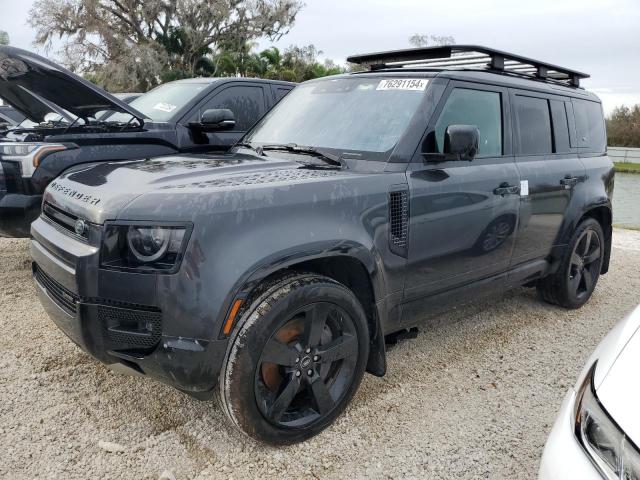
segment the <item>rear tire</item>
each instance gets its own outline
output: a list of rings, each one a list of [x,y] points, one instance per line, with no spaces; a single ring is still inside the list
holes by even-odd
[[[537,285],[537,289],[542,299],[549,303],[555,304],[570,309],[576,309],[582,307],[590,298],[598,281],[602,265],[605,248],[605,239],[603,231],[600,225],[595,219],[587,218],[578,225],[571,238],[564,252],[557,272],[539,281]]]
[[[284,445],[303,441],[321,432],[339,416],[356,392],[362,378],[368,357],[369,339],[366,315],[355,295],[343,285],[329,278],[313,274],[287,275],[265,287],[243,314],[230,340],[224,365],[220,375],[219,396],[223,410],[236,428],[257,440],[274,445]]]

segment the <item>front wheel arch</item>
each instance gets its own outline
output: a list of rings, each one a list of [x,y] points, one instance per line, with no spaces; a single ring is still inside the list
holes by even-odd
[[[248,307],[251,299],[260,295],[264,288],[275,280],[294,273],[305,272],[325,276],[334,280],[351,290],[360,302],[366,314],[369,330],[370,343],[369,348],[369,356],[366,368],[367,372],[380,377],[386,375],[386,351],[383,331],[382,327],[386,313],[382,307],[377,305],[377,301],[384,291],[384,284],[380,273],[376,267],[375,260],[371,257],[367,257],[347,255],[326,255],[326,250],[324,255],[314,255],[313,257],[299,258],[295,261],[281,262],[277,270],[271,270],[264,268],[256,269],[253,274],[249,276],[243,286],[237,290],[239,296],[245,299],[244,305]],[[240,319],[243,308],[236,317]]]

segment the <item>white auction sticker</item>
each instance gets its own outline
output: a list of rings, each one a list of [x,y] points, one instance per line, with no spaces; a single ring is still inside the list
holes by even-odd
[[[401,90],[420,91],[424,91],[428,84],[428,79],[414,79],[406,78],[404,79],[395,79],[381,80],[376,89],[377,90]]]
[[[528,180],[521,180],[520,185],[520,194],[523,198],[524,197],[529,195],[529,184]]]
[[[158,110],[169,113],[176,109],[177,107],[178,106],[172,104],[161,102],[156,104],[151,108]]]

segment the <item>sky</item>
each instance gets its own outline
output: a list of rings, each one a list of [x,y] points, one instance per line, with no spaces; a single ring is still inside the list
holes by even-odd
[[[408,38],[414,33],[453,36],[458,44],[478,44],[507,51],[588,73],[592,77],[582,82],[584,87],[596,93],[602,100],[607,113],[620,104],[640,104],[640,0],[436,0],[305,0],[306,5],[299,14],[290,32],[275,44],[282,49],[293,44],[301,46],[312,44],[324,52],[324,57],[342,63],[350,54],[405,48],[409,47]],[[44,53],[32,44],[35,33],[26,23],[33,0],[0,0],[0,30],[8,31],[12,45]],[[268,47],[272,43],[262,39],[260,47]]]

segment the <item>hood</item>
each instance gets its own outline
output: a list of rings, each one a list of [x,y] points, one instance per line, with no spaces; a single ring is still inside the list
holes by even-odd
[[[141,195],[151,191],[164,190],[168,195],[193,189],[197,194],[203,192],[202,187],[222,188],[289,180],[338,172],[334,170],[321,171],[301,169],[297,163],[271,157],[263,157],[235,153],[224,155],[171,156],[128,162],[106,162],[78,166],[67,171],[48,186],[44,196],[44,201],[51,203],[66,211],[91,222],[101,224],[106,220],[117,218],[117,214],[128,204]]]
[[[30,120],[37,123],[41,123],[46,121],[46,116],[52,113],[57,114],[68,122],[72,122],[74,118],[71,114],[58,106],[27,90],[16,91],[12,101],[5,99],[7,103],[11,103],[13,107],[24,115]],[[2,86],[0,83],[0,91]]]
[[[53,104],[80,118],[93,117],[97,111],[112,110],[129,113],[142,124],[144,115],[117,98],[66,69],[44,58],[25,50],[6,46],[0,46],[0,96],[15,108],[32,120],[39,122],[43,120],[42,103],[37,97]]]
[[[636,328],[635,332],[624,346],[596,389],[596,393],[603,406],[628,436],[633,440],[636,445],[640,444],[640,415],[637,407],[640,396],[640,382],[637,373],[640,362],[640,333]],[[640,306],[624,322],[636,326],[640,320]],[[595,372],[601,367],[599,363]]]

